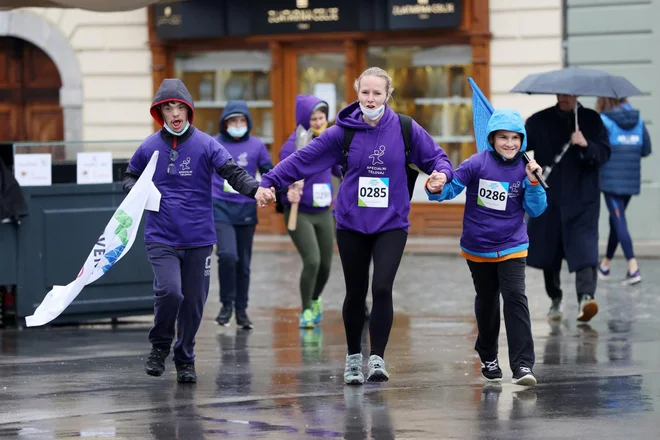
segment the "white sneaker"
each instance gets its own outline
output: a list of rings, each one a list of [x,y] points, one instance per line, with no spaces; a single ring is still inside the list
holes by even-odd
[[[364,376],[362,370],[362,365],[363,359],[362,354],[358,353],[359,354],[347,355],[346,360],[344,374],[344,380],[345,384],[350,385],[360,385],[364,383]]]
[[[369,359],[368,366],[368,371],[369,371],[367,380],[373,382],[384,382],[389,380],[389,375],[385,368],[385,363],[383,359],[379,356],[375,355],[371,355]]]
[[[598,312],[598,305],[596,301],[589,295],[584,295],[581,300],[579,306],[579,312],[576,320],[583,322],[587,322],[591,320]]]

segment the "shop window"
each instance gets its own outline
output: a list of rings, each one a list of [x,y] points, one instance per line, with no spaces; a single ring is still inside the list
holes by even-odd
[[[329,111],[328,120],[332,123],[338,111],[347,105],[345,97],[345,77],[344,70],[345,64],[344,57],[344,53],[317,53],[311,54],[303,53],[298,56],[298,92],[301,94],[309,94],[314,95],[328,102],[329,106]]]
[[[253,121],[252,135],[259,137],[270,149],[273,139],[272,100],[270,102],[270,81],[269,77],[271,62],[269,51],[225,51],[221,52],[213,52],[177,54],[175,61],[175,75],[185,83],[195,102],[195,125],[210,135],[219,133],[219,120],[228,100],[243,100],[247,102]]]
[[[395,111],[410,115],[421,125],[448,154],[455,168],[474,152],[472,120],[471,90],[467,79],[471,74],[471,46],[443,46],[431,48],[406,46],[404,47],[369,47],[367,57],[367,65],[381,67],[392,77],[394,90],[393,97],[389,104]],[[427,201],[423,189],[424,174],[418,180],[413,201]]]

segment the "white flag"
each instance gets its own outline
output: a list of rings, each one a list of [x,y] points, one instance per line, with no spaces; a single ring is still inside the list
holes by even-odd
[[[28,327],[40,326],[46,324],[59,316],[79,294],[85,286],[97,280],[102,276],[129,251],[135,240],[144,210],[159,211],[161,194],[152,181],[158,157],[157,150],[152,156],[150,161],[132,189],[116,211],[87,258],[76,279],[65,286],[55,286],[46,296],[33,315],[26,317],[26,323]]]

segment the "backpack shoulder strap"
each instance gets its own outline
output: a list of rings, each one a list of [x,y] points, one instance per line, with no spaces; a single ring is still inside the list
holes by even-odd
[[[343,127],[344,134],[343,147],[344,162],[341,171],[344,176],[347,170],[348,164],[348,158],[349,148],[353,138],[355,134],[355,129]]]
[[[405,147],[406,160],[407,162],[410,152],[412,143],[413,119],[409,116],[404,114],[398,113],[399,118]]]

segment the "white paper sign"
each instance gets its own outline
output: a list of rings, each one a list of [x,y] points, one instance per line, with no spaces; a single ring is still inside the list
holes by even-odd
[[[48,186],[52,185],[52,159],[51,154],[16,154],[14,157],[14,174],[16,179],[20,186]]]
[[[313,95],[324,101],[328,104],[328,122],[334,121],[336,112],[337,101],[337,97],[336,88],[334,83],[318,83],[314,85],[313,91]]]
[[[88,152],[86,153],[77,153],[77,184],[84,184],[112,183],[113,179],[112,172],[112,152]]]

